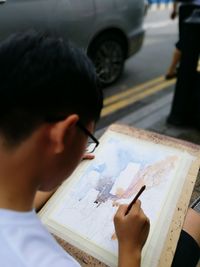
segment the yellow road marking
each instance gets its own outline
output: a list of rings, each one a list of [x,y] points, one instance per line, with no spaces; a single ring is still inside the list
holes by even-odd
[[[129,89],[125,91],[114,95],[106,98],[104,101],[104,106],[110,105],[111,104],[121,99],[132,95],[133,94],[137,93],[144,90],[144,89],[160,82],[164,81],[164,76],[160,76],[160,77],[154,79],[147,82],[146,82],[134,87],[132,87]]]
[[[104,107],[101,114],[101,117],[104,117],[116,111],[136,102],[137,101],[142,99],[159,91],[166,89],[170,86],[174,84],[175,84],[175,79],[168,81],[165,80],[164,76],[161,76],[141,84],[134,87],[132,87],[125,91],[106,98],[104,101]],[[199,59],[198,66],[198,71],[200,71],[200,61]]]
[[[121,109],[127,106],[136,102],[137,101],[142,99],[159,91],[166,89],[175,83],[175,81],[174,79],[169,81],[164,81],[161,83],[157,85],[151,87],[142,92],[139,92],[139,93],[129,97],[121,100],[103,108],[101,115],[101,117],[104,117]]]

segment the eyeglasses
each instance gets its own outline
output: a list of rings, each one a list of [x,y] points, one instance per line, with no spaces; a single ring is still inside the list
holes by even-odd
[[[88,137],[88,141],[86,151],[86,153],[93,153],[98,145],[99,145],[99,141],[87,130],[79,120],[77,123],[77,125]]]
[[[78,120],[77,125],[88,137],[88,141],[86,151],[86,153],[93,153],[98,145],[99,145],[99,141],[88,131],[80,121],[79,122]],[[46,117],[45,120],[46,121],[51,123],[54,122],[58,121],[63,120],[67,117],[65,116],[60,116],[56,117]]]

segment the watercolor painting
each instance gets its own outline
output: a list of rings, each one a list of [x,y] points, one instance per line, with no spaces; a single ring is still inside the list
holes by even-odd
[[[122,203],[129,203],[137,193],[142,186],[146,185],[145,191],[140,198],[142,202],[142,207],[147,215],[150,219],[152,224],[157,220],[164,204],[164,200],[171,189],[176,172],[179,166],[181,156],[180,152],[175,149],[142,141],[141,140],[116,133],[115,135],[105,137],[96,154],[95,159],[89,162],[87,167],[84,172],[76,173],[76,179],[66,187],[64,196],[58,207],[51,213],[51,219],[55,221],[76,234],[81,236],[98,246],[116,256],[118,248],[114,233],[113,217],[116,212],[118,206]]]

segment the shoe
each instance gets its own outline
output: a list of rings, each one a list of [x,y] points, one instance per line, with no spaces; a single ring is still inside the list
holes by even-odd
[[[195,121],[187,121],[182,119],[174,118],[170,116],[169,116],[166,121],[166,123],[172,126],[178,127],[181,128],[193,128],[197,130],[200,130],[200,126],[199,124],[194,122]]]
[[[167,74],[165,77],[166,80],[170,80],[176,78],[177,78],[177,73],[172,73],[174,74]]]
[[[173,126],[180,127],[191,127],[192,125],[192,123],[187,121],[183,121],[185,120],[179,118],[175,118],[171,116],[169,116],[166,121],[168,125],[169,124]]]

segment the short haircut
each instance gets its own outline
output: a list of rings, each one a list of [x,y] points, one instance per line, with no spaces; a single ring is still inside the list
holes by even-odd
[[[0,132],[10,144],[17,144],[26,138],[40,125],[45,122],[55,121],[74,113],[78,114],[82,123],[87,123],[90,121],[96,121],[99,119],[103,100],[101,89],[97,86],[97,82],[95,70],[91,62],[82,50],[78,49],[69,42],[65,41],[61,38],[51,36],[46,34],[33,31],[27,31],[29,32],[14,34],[0,44]]]

